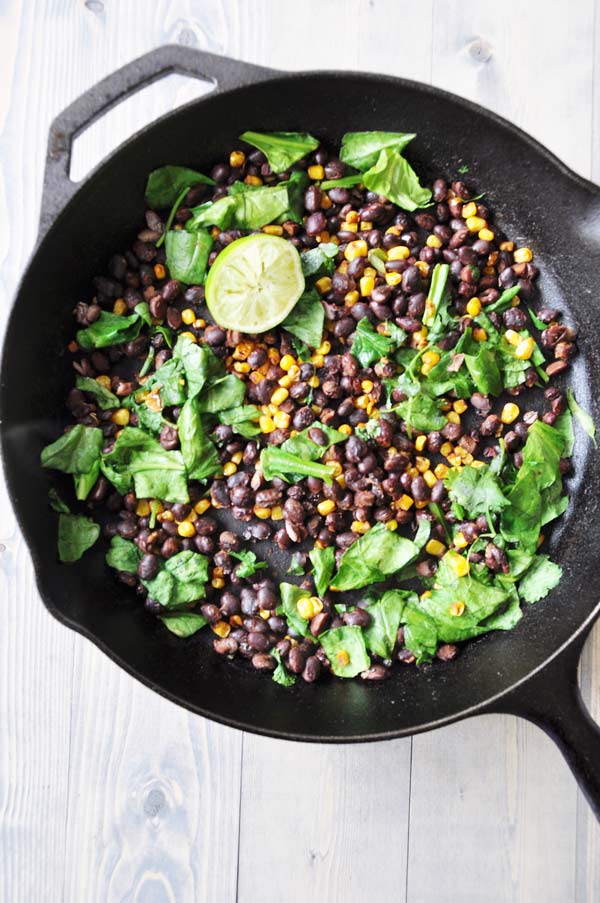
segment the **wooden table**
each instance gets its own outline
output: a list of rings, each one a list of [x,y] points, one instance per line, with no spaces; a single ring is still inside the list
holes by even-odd
[[[600,899],[600,832],[558,751],[538,729],[512,717],[484,717],[411,739],[354,747],[297,745],[241,734],[187,714],[129,678],[91,645],[53,620],[38,599],[30,560],[7,500],[3,498],[0,534],[0,899],[4,903],[122,903],[224,903],[410,901],[458,900],[491,903],[591,903]],[[0,302],[5,313],[35,238],[47,130],[51,118],[88,86],[130,59],[164,42],[177,42],[280,68],[336,68],[383,71],[436,84],[489,106],[537,137],[580,174],[600,179],[600,0],[574,0],[569,4],[432,0],[277,0],[121,0],[6,0],[1,4],[0,109]],[[173,76],[120,107],[78,140],[73,173],[80,177],[123,138],[156,116],[206,88]],[[598,629],[586,648],[581,679],[593,711],[600,713],[600,633]]]

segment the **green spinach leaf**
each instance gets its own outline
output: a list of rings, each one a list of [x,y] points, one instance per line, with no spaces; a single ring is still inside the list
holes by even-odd
[[[190,551],[183,551],[168,559],[156,577],[151,580],[142,581],[152,599],[157,601],[166,608],[173,608],[203,598],[205,594],[205,585],[208,579],[208,559],[202,554]]]
[[[111,540],[110,548],[106,555],[106,561],[109,566],[120,572],[132,574],[136,574],[138,566],[142,556],[142,553],[133,541],[126,540],[119,535],[115,535]]]
[[[380,131],[347,132],[343,137],[340,158],[343,162],[362,172],[369,169],[377,163],[382,150],[391,149],[400,153],[416,135],[412,133],[388,132]],[[338,185],[340,180],[336,180]]]
[[[281,607],[277,610],[286,617],[289,626],[296,634],[304,636],[310,636],[309,622],[300,616],[297,606],[299,600],[310,596],[310,592],[298,586],[284,582],[280,584]]]
[[[138,428],[132,427],[125,427],[116,441],[112,451],[103,460],[103,472],[121,493],[125,487],[130,488],[132,480],[137,498],[157,498],[173,502],[189,502],[186,471],[181,451],[166,451],[159,442]]]
[[[375,330],[367,317],[363,317],[358,323],[354,335],[350,351],[364,369],[372,364],[380,361],[382,357],[388,356],[397,345],[396,340],[390,336],[383,335]]]
[[[213,239],[207,230],[199,228],[193,232],[182,229],[167,231],[165,241],[167,267],[172,278],[187,284],[199,284],[204,281],[209,253],[213,243]]]
[[[453,468],[449,471],[444,483],[452,501],[461,506],[470,519],[482,514],[486,515],[500,511],[507,506],[509,502],[502,490],[498,480],[490,471],[488,467],[475,468],[467,465],[460,470]]]
[[[596,428],[591,417],[579,404],[576,400],[572,390],[569,386],[567,389],[567,396],[569,408],[571,412],[575,417],[584,431],[592,440],[593,444],[597,447],[596,437]]]
[[[343,678],[353,678],[370,667],[370,659],[368,655],[362,630],[357,626],[345,626],[326,631],[319,636],[319,640],[326,655],[331,664],[331,670],[337,676]]]
[[[189,479],[201,481],[222,471],[222,466],[220,462],[217,450],[206,432],[198,407],[198,397],[190,399],[183,405],[177,425],[182,456]]]
[[[138,313],[134,312],[130,316],[119,315],[102,310],[98,319],[89,326],[77,332],[76,339],[81,348],[88,349],[98,349],[132,341],[138,336],[143,322]]]
[[[547,596],[549,592],[557,586],[562,576],[562,570],[560,566],[550,560],[547,555],[542,554],[535,556],[531,565],[519,582],[518,591],[523,600],[529,603],[534,603]]]
[[[173,359],[180,361],[183,367],[187,386],[186,386],[188,398],[194,397],[203,389],[206,384],[212,384],[225,376],[226,372],[223,362],[214,354],[206,344],[200,345],[193,342],[188,336],[180,335],[173,350]]]
[[[95,379],[87,377],[78,376],[76,380],[76,388],[92,396],[102,410],[107,410],[113,408],[119,407],[120,403],[118,397],[103,386]]]
[[[335,554],[333,546],[330,546],[322,549],[315,547],[309,552],[309,557],[314,569],[313,574],[313,579],[315,584],[317,595],[321,597],[325,594],[328,588],[335,569]]]
[[[42,450],[40,459],[43,467],[58,470],[66,473],[79,474],[89,473],[99,460],[103,443],[103,435],[101,429],[78,424]]]
[[[267,567],[267,563],[263,561],[258,561],[256,555],[253,551],[245,550],[239,552],[229,551],[230,556],[239,560],[242,563],[236,567],[236,573],[238,577],[245,578],[250,577],[259,570]]]
[[[245,394],[245,386],[243,381],[233,374],[229,374],[213,383],[210,387],[201,392],[198,398],[199,412],[204,413],[211,413],[216,414],[242,405]]]
[[[300,254],[302,270],[305,277],[327,274],[332,274],[334,267],[334,262],[339,250],[338,244],[332,243],[321,243],[315,247]]]
[[[383,580],[415,559],[419,550],[415,543],[388,530],[384,524],[377,524],[350,546],[342,555],[337,573],[331,584],[332,588],[342,591],[361,588],[369,584]]]
[[[418,177],[410,165],[396,150],[383,148],[380,153],[378,161],[368,170],[364,173],[363,182],[369,190],[382,195],[405,210],[410,211],[426,206],[431,199],[431,190],[421,186]]]
[[[323,480],[330,486],[332,482],[332,466],[314,462],[289,453],[275,446],[268,446],[262,450],[260,458],[263,475],[268,481],[278,477],[288,482],[292,482],[305,476],[313,476]]]
[[[313,288],[304,292],[290,313],[282,323],[282,327],[310,347],[315,348],[321,344],[324,326],[324,310],[317,291]]]
[[[262,133],[251,131],[245,131],[239,138],[264,153],[271,169],[275,173],[285,172],[296,162],[319,146],[319,141],[306,132],[284,132]]]
[[[397,635],[405,605],[408,600],[418,601],[415,593],[409,591],[391,590],[384,594],[370,605],[367,609],[371,617],[371,622],[364,630],[365,644],[370,651],[384,659],[390,659],[397,641]]]
[[[80,515],[61,513],[59,517],[58,534],[58,553],[60,561],[67,563],[78,561],[82,556],[96,541],[100,534],[100,526],[90,519]]]
[[[185,612],[177,615],[173,615],[161,618],[162,622],[167,629],[178,637],[183,638],[191,636],[204,627],[207,622],[203,616],[194,612]]]
[[[201,173],[188,168],[179,166],[167,165],[151,172],[147,181],[145,193],[146,202],[151,208],[158,209],[166,208],[173,204],[180,193],[196,184],[202,184],[215,185],[214,181]]]
[[[420,664],[431,660],[435,654],[438,643],[438,636],[435,621],[421,607],[416,600],[408,600],[402,613],[401,622],[404,626],[404,645],[415,655],[416,663]]]

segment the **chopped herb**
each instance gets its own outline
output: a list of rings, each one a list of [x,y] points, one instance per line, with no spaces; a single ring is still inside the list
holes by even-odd
[[[180,614],[161,617],[161,621],[167,629],[178,637],[183,638],[191,636],[204,627],[207,622],[203,616],[197,613],[191,612],[185,612]]]
[[[92,396],[102,410],[106,410],[118,407],[120,403],[118,397],[108,390],[95,379],[87,377],[77,376],[76,381],[76,388]]]
[[[267,567],[266,562],[257,560],[257,556],[254,552],[247,550],[242,550],[239,552],[231,551],[228,553],[242,563],[235,568],[238,577],[243,578],[247,578],[251,576],[259,570]]]
[[[332,482],[332,466],[321,464],[311,461],[307,461],[298,456],[284,451],[274,446],[268,446],[262,450],[260,458],[262,469],[265,479],[270,480],[279,477],[287,482],[291,482],[304,476],[313,476],[323,480],[330,486]]]
[[[215,185],[214,181],[201,173],[185,167],[168,165],[151,172],[148,178],[145,193],[146,201],[151,208],[158,209],[163,209],[173,204],[180,193],[196,184]]]
[[[323,596],[328,588],[335,569],[335,554],[333,546],[330,546],[322,549],[315,547],[309,552],[309,557],[314,569],[313,574],[313,578],[318,596]]]
[[[489,467],[474,468],[470,466],[466,466],[461,469],[451,468],[445,480],[445,485],[452,501],[459,505],[470,518],[475,518],[479,515],[499,512],[510,503],[503,493],[497,478],[490,471]]]
[[[272,674],[273,681],[285,687],[289,687],[294,685],[296,681],[296,677],[288,672],[283,664],[280,652],[275,647],[269,652],[277,662],[277,666]]]
[[[303,576],[305,572],[305,555],[301,552],[294,552],[291,557],[289,566],[286,573],[296,576]]]
[[[550,560],[547,555],[536,555],[530,567],[520,581],[518,587],[519,594],[523,600],[529,603],[534,603],[547,596],[550,591],[558,585],[562,576],[562,570],[560,566]]]
[[[337,244],[324,242],[315,247],[300,254],[302,269],[304,276],[307,277],[318,275],[327,275],[333,273],[335,258],[339,252],[339,248]]]
[[[56,513],[69,514],[70,510],[66,503],[62,500],[57,491],[54,487],[51,487],[48,492],[48,502],[50,506]]]
[[[375,330],[366,316],[358,322],[350,351],[364,369],[390,353],[397,346],[397,341],[390,336],[383,335]],[[406,338],[404,332],[402,341]]]
[[[281,325],[285,329],[298,339],[309,347],[316,348],[321,344],[324,326],[324,310],[317,291],[313,288],[305,291]]]
[[[285,616],[290,627],[296,634],[304,636],[310,636],[309,622],[300,616],[297,605],[299,600],[310,596],[309,591],[293,584],[285,583],[281,583],[280,587],[281,605],[277,611]]]

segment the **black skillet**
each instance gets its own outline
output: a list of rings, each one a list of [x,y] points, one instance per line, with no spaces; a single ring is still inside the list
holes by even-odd
[[[590,803],[600,817],[600,731],[583,706],[577,682],[577,666],[583,643],[600,609],[597,541],[600,534],[600,514],[597,503],[600,459],[584,436],[578,434],[571,506],[553,533],[551,547],[565,574],[559,586],[546,600],[528,608],[521,623],[510,634],[496,633],[467,644],[456,662],[396,670],[394,678],[382,684],[332,681],[285,690],[267,679],[217,658],[200,635],[184,642],[170,635],[107,571],[100,546],[75,565],[59,565],[55,554],[56,517],[45,505],[50,476],[39,468],[39,449],[59,433],[65,421],[64,398],[73,375],[63,350],[72,333],[71,311],[76,301],[89,295],[92,275],[103,271],[107,258],[130,241],[142,216],[144,179],[150,170],[168,162],[204,168],[227,152],[244,129],[273,130],[289,128],[309,131],[336,144],[345,130],[382,129],[418,132],[408,155],[421,174],[453,174],[466,162],[472,182],[486,192],[504,231],[534,248],[546,304],[559,307],[579,329],[581,352],[569,377],[579,399],[600,423],[600,367],[595,345],[600,331],[600,189],[575,175],[539,144],[507,122],[473,104],[428,86],[380,75],[325,72],[284,74],[174,46],[165,46],[133,62],[88,91],[56,119],[50,131],[42,205],[40,241],[20,286],[7,329],[1,372],[2,446],[10,495],[33,559],[39,590],[47,607],[59,620],[87,636],[128,672],[165,696],[195,712],[231,726],[281,738],[325,742],[354,742],[406,736],[479,713],[508,712],[536,721],[559,744]],[[215,92],[153,123],[127,142],[77,187],[69,179],[71,143],[79,132],[128,94],[172,71],[212,80]]]

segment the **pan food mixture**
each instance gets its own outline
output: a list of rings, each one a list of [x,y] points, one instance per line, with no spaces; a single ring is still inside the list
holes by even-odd
[[[490,631],[512,629],[522,617],[522,607],[545,597],[561,578],[561,569],[544,551],[544,531],[569,505],[562,486],[573,447],[573,413],[593,440],[595,427],[572,395],[552,384],[576,352],[575,333],[552,308],[533,308],[538,272],[531,250],[501,233],[483,196],[474,197],[463,165],[450,183],[441,177],[424,186],[402,153],[414,135],[382,132],[347,133],[337,153],[305,133],[244,133],[227,160],[214,166],[210,176],[176,165],[151,172],[146,187],[146,224],[129,250],[110,259],[107,276],[96,277],[94,297],[74,308],[79,331],[68,347],[77,379],[65,402],[73,420],[62,436],[42,451],[42,466],[73,475],[75,503],[65,504],[66,491],[51,490],[51,505],[58,512],[58,554],[64,562],[76,561],[103,535],[107,563],[165,628],[180,638],[204,631],[218,655],[246,660],[284,685],[336,676],[381,681],[400,665],[454,659],[462,642]],[[277,556],[277,583],[270,563]]]

